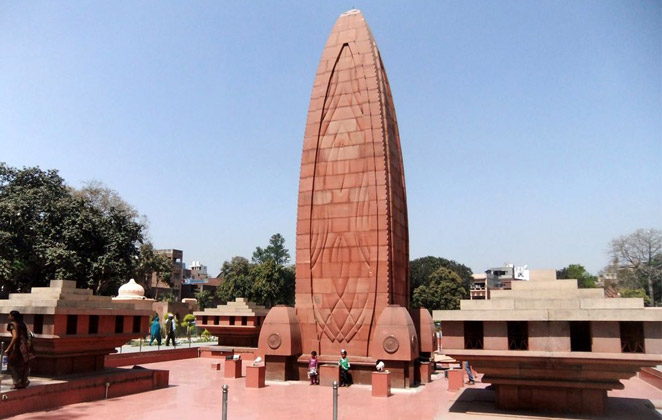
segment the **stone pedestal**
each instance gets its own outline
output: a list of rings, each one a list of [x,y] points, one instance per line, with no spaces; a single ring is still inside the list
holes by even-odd
[[[338,385],[340,382],[339,365],[321,365],[319,369],[320,385],[327,386],[332,386],[334,381],[337,381]]]
[[[240,359],[237,360],[231,359],[225,361],[225,367],[224,378],[240,378],[242,375],[242,360]]]
[[[443,349],[445,355],[456,360],[466,361],[481,375],[480,382],[493,385],[496,390],[497,407],[508,410],[540,410],[603,416],[607,407],[607,390],[624,389],[621,381],[636,375],[641,369],[662,364],[662,308],[645,308],[641,298],[605,298],[604,290],[596,288],[578,288],[576,279],[555,279],[555,270],[531,270],[529,281],[512,281],[512,290],[493,290],[489,300],[461,300],[459,310],[434,311],[434,321],[441,321]],[[449,389],[456,389],[456,385],[451,383],[449,374]]]
[[[463,380],[464,374],[462,369],[452,369],[447,371],[448,377],[448,391],[457,391],[463,387]]]
[[[246,388],[260,388],[265,387],[266,366],[246,366]]]
[[[220,362],[216,362],[211,364],[211,369],[214,370],[221,370],[221,364]]]
[[[372,397],[387,397],[391,395],[391,372],[372,372]]]
[[[428,362],[421,362],[418,366],[419,375],[418,376],[420,379],[420,383],[425,384],[429,383],[431,382],[431,378],[432,372],[434,368],[432,363]]]

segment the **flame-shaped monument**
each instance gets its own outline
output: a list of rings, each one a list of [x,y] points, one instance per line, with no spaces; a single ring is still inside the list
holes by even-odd
[[[420,348],[415,326],[408,310],[409,278],[408,224],[404,173],[398,128],[390,87],[376,42],[361,12],[352,10],[341,14],[332,30],[322,54],[313,86],[304,137],[299,189],[296,250],[296,308],[276,307],[268,315],[260,337],[260,350],[267,356],[267,377],[287,379],[305,371],[304,361],[312,350],[318,351],[323,361],[337,359],[342,348],[347,350],[354,366],[364,365],[373,371],[375,359],[391,361],[389,368],[396,372],[394,385],[407,386],[413,379],[413,360],[418,356]],[[431,318],[425,310],[427,330],[426,335],[432,335]],[[355,381],[362,382],[360,368],[355,375]],[[301,360],[297,363],[293,360],[302,354]]]

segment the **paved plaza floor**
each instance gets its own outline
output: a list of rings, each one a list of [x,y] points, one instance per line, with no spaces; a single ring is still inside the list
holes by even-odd
[[[267,382],[267,387],[260,389],[245,388],[245,379],[223,379],[223,372],[210,369],[214,359],[196,358],[142,365],[149,368],[170,370],[170,386],[164,389],[94,402],[74,404],[51,410],[29,413],[9,418],[15,420],[77,420],[82,419],[107,420],[219,420],[222,413],[222,385],[229,385],[227,419],[332,419],[333,400],[332,387],[311,386],[304,382]],[[435,374],[431,384],[406,390],[395,390],[390,398],[371,397],[371,388],[365,384],[339,389],[338,419],[342,420],[359,419],[453,420],[556,419],[561,418],[586,419],[590,417],[501,412],[494,407],[494,393],[480,383],[458,392],[447,391],[447,382],[441,374]],[[601,419],[623,419],[650,420],[662,418],[653,406],[662,404],[662,392],[637,378],[625,381],[625,390],[610,392],[609,415]],[[38,378],[32,384],[40,383]]]

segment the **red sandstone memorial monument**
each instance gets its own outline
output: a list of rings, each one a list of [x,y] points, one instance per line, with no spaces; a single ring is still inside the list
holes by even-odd
[[[193,312],[196,319],[196,325],[201,328],[209,330],[213,335],[218,337],[218,345],[223,346],[240,346],[253,347],[257,346],[260,329],[268,310],[264,307],[248,301],[244,298],[236,298],[235,302],[229,302],[224,305],[219,305],[214,308],[207,308],[202,311]]]
[[[112,299],[106,296],[93,295],[93,290],[76,288],[76,281],[52,280],[49,287],[32,287],[31,293],[12,293],[7,300],[0,300],[0,325],[7,325],[10,310],[18,310],[23,314],[27,327],[35,334],[34,347],[36,358],[32,363],[31,375],[45,378],[33,382],[28,388],[12,391],[10,398],[5,395],[0,402],[0,417],[59,406],[63,404],[101,399],[105,396],[118,396],[161,388],[168,386],[169,376],[167,371],[147,369],[108,369],[105,364],[105,358],[129,340],[146,336],[149,318],[152,313],[150,301],[144,300],[135,294],[129,299]],[[2,331],[0,335],[0,341],[10,342],[10,333]]]
[[[414,361],[421,351],[415,325],[409,312],[408,224],[404,173],[397,122],[389,84],[377,45],[361,11],[351,10],[341,15],[332,30],[322,54],[313,86],[304,137],[299,188],[296,251],[296,308],[277,307],[271,310],[260,335],[259,349],[266,357],[268,377],[274,379],[298,379],[304,374],[307,357],[312,350],[317,351],[322,362],[336,362],[342,349],[346,349],[354,367],[354,381],[369,383],[375,360],[380,358],[394,374],[393,386],[407,387],[414,377]],[[431,321],[423,324],[429,329]]]
[[[530,281],[513,282],[511,290],[493,290],[490,300],[462,300],[460,310],[434,311],[434,320],[442,322],[442,346],[445,354],[457,360],[469,361],[476,371],[484,374],[481,381],[495,385],[497,407],[502,409],[543,409],[601,415],[607,408],[607,390],[624,389],[621,381],[632,377],[643,367],[662,365],[662,308],[645,308],[641,298],[605,298],[603,288],[578,289],[576,280],[556,280],[555,270],[532,270]]]
[[[37,357],[32,367],[32,374],[59,375],[104,370],[104,356],[117,352],[115,348],[134,338],[142,337],[147,333],[149,316],[152,312],[148,303],[146,307],[141,301],[115,300],[105,296],[95,296],[91,289],[78,289],[74,281],[52,280],[49,287],[32,287],[31,293],[21,293],[11,294],[8,300],[0,300],[0,325],[6,325],[9,311],[15,309],[23,314],[27,325],[35,335],[34,351]],[[11,334],[1,331],[0,339],[8,342]]]

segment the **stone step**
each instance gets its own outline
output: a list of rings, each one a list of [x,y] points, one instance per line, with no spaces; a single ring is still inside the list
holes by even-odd
[[[548,299],[561,299],[584,298],[600,298],[604,297],[604,290],[600,288],[593,289],[565,289],[521,290],[492,290],[490,296],[492,300],[505,299],[539,299],[543,300]]]
[[[562,280],[551,280],[529,281],[513,281],[511,284],[512,290],[539,290],[543,289],[547,290],[564,289],[577,289],[577,279],[564,279]]]
[[[582,309],[605,309],[620,308],[624,309],[631,308],[644,308],[644,300],[640,298],[585,298],[580,300]]]
[[[493,300],[461,300],[460,305],[462,310],[510,310],[515,309],[514,300],[512,299],[507,299],[503,299]]]
[[[462,310],[508,310],[563,309],[631,309],[644,308],[643,299],[639,298],[581,298],[565,299],[561,298],[555,299],[516,299],[498,298],[500,299],[482,300],[461,300],[460,305]]]

